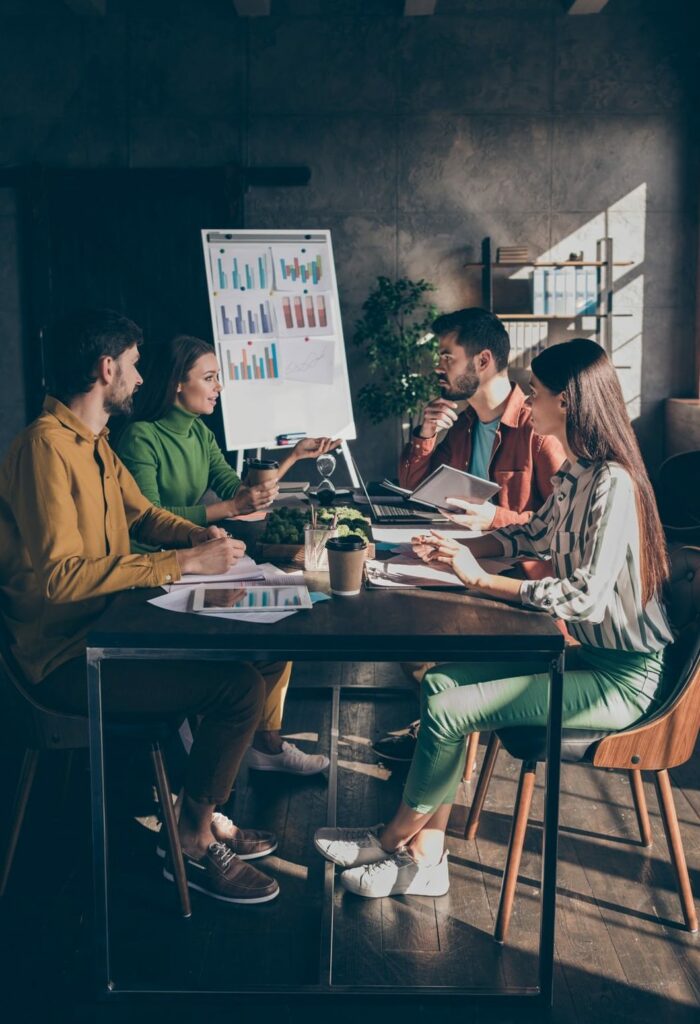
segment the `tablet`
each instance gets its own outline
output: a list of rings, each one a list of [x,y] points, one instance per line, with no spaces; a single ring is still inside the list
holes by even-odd
[[[251,586],[240,585],[225,587],[199,586],[194,589],[192,599],[192,610],[196,612],[247,613],[251,614],[274,611],[309,609],[313,607],[308,590],[305,586],[267,586],[263,585]]]
[[[460,510],[446,503],[447,497],[460,498],[478,504],[485,502],[498,493],[501,485],[443,464],[419,484],[410,496],[409,500],[456,512]]]

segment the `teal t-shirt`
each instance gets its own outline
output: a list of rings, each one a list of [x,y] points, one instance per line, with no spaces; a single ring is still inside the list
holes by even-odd
[[[224,500],[231,498],[240,485],[240,478],[228,464],[212,432],[199,418],[174,405],[163,417],[156,421],[137,421],[128,425],[115,446],[118,455],[132,474],[145,497],[154,504],[202,526],[207,524],[206,509],[201,500],[208,488]],[[132,547],[142,550],[132,541]]]
[[[468,471],[472,475],[485,479],[489,479],[489,467],[493,451],[495,439],[500,423],[500,417],[486,424],[477,418],[472,429],[472,451]]]

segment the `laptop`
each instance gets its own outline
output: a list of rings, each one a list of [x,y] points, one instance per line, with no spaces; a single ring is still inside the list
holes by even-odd
[[[353,456],[351,455],[352,461],[370,510],[372,519],[379,524],[390,525],[406,524],[404,525],[450,522],[447,518],[438,511],[432,512],[427,507],[425,512],[420,511],[404,500],[397,504],[383,504],[370,496],[362,475]]]

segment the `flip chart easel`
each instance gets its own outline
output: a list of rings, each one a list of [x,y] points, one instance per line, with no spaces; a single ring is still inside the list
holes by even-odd
[[[223,383],[221,403],[227,449],[237,453],[245,449],[275,448],[279,435],[298,433],[343,438],[342,449],[354,487],[360,485],[345,442],[356,437],[330,231],[326,230],[271,231],[203,229],[202,239],[213,332]]]

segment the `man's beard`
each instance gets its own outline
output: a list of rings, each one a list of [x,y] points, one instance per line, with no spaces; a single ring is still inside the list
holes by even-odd
[[[441,397],[450,400],[466,400],[472,397],[478,389],[479,381],[477,374],[473,373],[466,373],[459,377],[450,385],[445,378],[440,378]]]
[[[118,369],[113,385],[113,390],[111,394],[105,397],[104,404],[105,411],[109,416],[116,415],[122,415],[126,416],[131,414],[133,410],[134,400],[134,392],[128,393],[123,389],[123,373]]]

